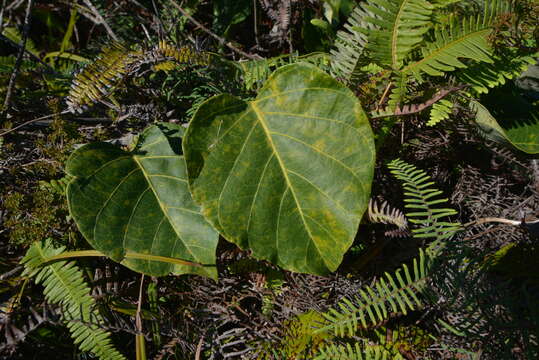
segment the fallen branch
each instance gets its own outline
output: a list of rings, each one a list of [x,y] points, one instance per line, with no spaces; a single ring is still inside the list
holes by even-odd
[[[4,132],[0,133],[0,137],[1,137],[16,130],[35,122],[39,121],[53,117],[60,115],[66,114],[71,112],[66,110],[60,113],[56,113],[37,118],[27,121],[15,127]]]

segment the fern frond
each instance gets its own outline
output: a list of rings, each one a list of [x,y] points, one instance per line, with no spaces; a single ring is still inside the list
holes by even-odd
[[[380,346],[361,345],[360,343],[355,343],[353,346],[349,344],[341,345],[332,344],[327,346],[322,349],[315,359],[316,360],[403,360],[402,356],[398,355],[395,356]]]
[[[399,106],[404,103],[404,101],[408,92],[408,88],[407,87],[409,78],[407,73],[403,72],[398,72],[394,74],[392,81],[394,85],[389,96],[388,105],[387,109],[393,110],[398,109]]]
[[[406,218],[402,212],[398,208],[393,208],[384,200],[379,207],[378,203],[374,199],[370,199],[368,206],[368,217],[371,222],[376,223],[391,224],[396,225],[399,229],[404,230],[408,227]]]
[[[279,67],[289,64],[289,59],[290,55],[282,55],[271,58],[258,60],[254,60],[235,62],[242,75],[244,85],[247,90],[253,90],[258,88],[261,84],[265,82],[271,73]]]
[[[160,53],[163,57],[173,59],[180,64],[186,64],[208,66],[210,63],[211,58],[209,53],[201,51],[198,51],[193,48],[188,46],[178,47],[172,45],[163,40],[161,40],[155,50]]]
[[[294,55],[295,61],[304,62],[314,65],[330,74],[331,70],[331,57],[329,53],[323,52],[314,52],[303,55],[295,56]]]
[[[529,55],[521,55],[515,54],[508,56],[493,56],[493,63],[487,64],[484,63],[475,65],[461,71],[457,74],[457,78],[461,81],[472,85],[471,90],[476,94],[484,94],[488,93],[490,89],[506,83],[505,81],[518,77],[532,65],[536,63],[539,53]]]
[[[354,336],[358,329],[377,326],[390,318],[391,313],[401,313],[406,314],[423,306],[421,301],[416,294],[422,291],[426,282],[430,260],[421,249],[418,259],[413,260],[412,273],[405,263],[392,275],[386,272],[385,276],[376,281],[373,286],[365,286],[353,300],[345,298],[334,308],[323,314],[328,324],[316,331],[334,331],[337,336]]]
[[[364,20],[377,25],[379,29],[371,29],[363,30],[368,38],[367,48],[371,56],[381,64],[389,65],[395,70],[400,69],[406,56],[423,40],[423,35],[430,29],[433,6],[427,0],[369,0],[366,5],[363,5],[364,9],[375,15]]]
[[[21,262],[25,267],[25,274],[35,278],[36,283],[41,283],[44,287],[44,295],[48,302],[60,305],[62,317],[66,322],[72,337],[81,350],[92,352],[101,359],[120,360],[126,360],[114,347],[110,339],[110,334],[97,325],[104,323],[104,320],[99,313],[95,311],[95,301],[90,295],[90,290],[86,284],[82,272],[74,262],[61,261],[46,265],[43,263],[49,258],[62,252],[64,248],[54,248],[49,239],[44,242],[34,243],[28,250]]]
[[[463,0],[429,0],[436,9],[440,9],[445,8],[449,6],[462,1]]]
[[[371,30],[377,27],[366,20],[367,16],[373,16],[361,6],[356,6],[344,26],[344,30],[338,30],[334,49],[330,50],[332,72],[335,77],[341,79],[344,83],[348,84],[354,81],[357,76],[359,69],[364,65],[363,54],[367,41],[367,36],[358,29],[364,29]]]
[[[17,27],[8,26],[4,28],[1,34],[16,44],[22,44],[22,34]],[[26,43],[25,50],[39,58],[40,52],[35,45],[35,44],[31,38],[27,38]]]
[[[112,88],[116,86],[119,81],[125,77],[128,71],[126,66],[135,60],[130,51],[118,43],[113,43],[111,46],[105,47],[95,61],[89,64],[85,67],[73,79],[71,88],[67,97],[66,102],[69,111],[73,112],[81,112],[89,105],[97,102],[110,94]]]
[[[435,104],[445,97],[449,94],[456,91],[463,89],[466,86],[464,85],[459,86],[451,86],[444,89],[439,90],[433,97],[424,102],[416,104],[407,104],[400,107],[398,106],[392,110],[391,110],[390,106],[386,107],[385,109],[372,111],[370,114],[372,118],[396,116],[408,115],[420,112],[429,107]]]
[[[450,100],[443,99],[432,105],[429,116],[430,118],[428,122],[427,121],[427,126],[434,126],[440,122],[449,118],[450,114],[452,113],[453,105],[454,105]]]
[[[298,56],[294,54],[287,54],[265,59],[234,62],[233,63],[239,70],[246,90],[256,90],[266,81],[270,74],[278,68],[285,65],[298,62],[306,62],[314,65],[324,70],[327,70],[329,65],[328,53],[318,52]]]
[[[109,96],[116,87],[129,75],[136,74],[144,64],[154,65],[154,70],[170,70],[178,64],[199,65],[206,66],[210,64],[211,57],[209,53],[197,51],[190,47],[177,47],[169,44],[161,40],[156,47],[143,51],[131,50],[118,43],[114,43],[110,46],[104,48],[98,57],[74,77],[66,102],[69,112],[81,112],[88,106],[98,102]]]
[[[437,198],[442,192],[437,189],[432,187],[433,183],[425,171],[418,169],[414,166],[398,159],[389,162],[388,167],[394,176],[403,182],[406,208],[417,210],[414,212],[410,212],[406,214],[410,222],[421,226],[420,228],[412,230],[414,237],[421,238],[435,238],[440,240],[453,236],[455,232],[461,228],[461,224],[439,220],[445,217],[458,214],[454,209],[446,208],[438,208],[439,205],[447,202],[448,198]]]
[[[488,0],[484,12],[480,14],[462,18],[451,15],[448,26],[437,26],[434,31],[434,41],[426,43],[422,50],[422,57],[419,61],[408,64],[402,71],[411,73],[420,81],[422,73],[434,76],[440,76],[447,72],[460,68],[464,68],[468,66],[459,60],[466,58],[481,62],[492,63],[492,49],[487,39],[493,30],[493,26],[497,16],[504,12],[509,11],[509,4],[503,0]]]

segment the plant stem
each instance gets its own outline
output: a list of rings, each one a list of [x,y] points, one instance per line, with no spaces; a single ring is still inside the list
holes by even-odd
[[[217,40],[220,44],[226,46],[235,52],[247,58],[255,60],[261,58],[260,56],[247,53],[238,48],[234,46],[229,42],[225,42],[227,40],[219,36],[207,28],[195,19],[189,14],[178,4],[173,0],[171,0],[171,4],[178,9],[179,12],[195,25],[212,37]]]
[[[148,260],[165,262],[180,265],[190,266],[197,267],[201,267],[205,266],[205,265],[184,260],[180,259],[154,255],[137,253],[127,251],[124,256],[127,259],[133,259]],[[97,257],[106,256],[106,255],[96,250],[80,250],[74,251],[64,252],[46,259],[43,263],[44,264],[65,259],[81,257]]]
[[[70,112],[66,110],[66,111],[59,113],[52,114],[37,118],[27,121],[15,127],[4,132],[0,133],[0,137],[1,137],[18,129],[37,121],[44,120],[49,118],[54,117],[68,113]]]
[[[473,226],[482,224],[487,223],[501,223],[514,226],[520,226],[522,223],[522,221],[513,220],[501,218],[493,217],[488,217],[484,218],[481,218],[467,223],[462,226],[466,227]]]
[[[4,12],[6,5],[6,0],[2,0],[2,4],[0,10],[0,34],[2,34],[3,30],[3,18]]]
[[[140,284],[138,301],[136,315],[135,319],[137,332],[136,337],[136,360],[146,360],[146,354],[145,341],[144,336],[142,330],[141,309],[143,288],[144,278],[144,274],[142,274]]]
[[[26,46],[29,31],[30,23],[30,17],[31,9],[33,5],[33,0],[28,0],[26,10],[24,21],[22,37],[20,46],[17,56],[13,71],[11,75],[7,89],[2,111],[3,118],[8,113],[9,108],[14,87],[15,87],[15,82],[19,72]]]
[[[105,28],[110,37],[115,41],[119,41],[118,37],[115,34],[103,17],[91,2],[90,0],[83,0],[83,2],[92,12],[95,16],[96,18]]]

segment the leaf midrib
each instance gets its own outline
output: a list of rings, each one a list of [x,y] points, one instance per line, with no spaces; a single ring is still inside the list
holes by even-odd
[[[400,20],[404,11],[404,9],[409,0],[404,0],[401,5],[398,12],[397,12],[393,29],[392,34],[391,55],[392,53],[392,64],[395,69],[397,66],[398,61],[397,56],[397,38],[399,25],[401,21]]]
[[[303,210],[300,204],[291,182],[287,171],[283,161],[281,157],[277,151],[270,131],[265,121],[263,112],[259,109],[255,102],[255,101],[249,103],[255,114],[257,119],[261,126],[266,136],[266,138],[274,155],[278,162],[285,180],[287,187],[290,191],[294,199],[297,208],[303,223],[311,241],[309,243],[313,242],[320,255],[322,254],[316,243],[309,227],[305,219],[305,215],[303,214]],[[276,235],[276,241],[278,245],[279,240]]]
[[[142,173],[158,204],[159,204],[160,208],[170,225],[172,227],[177,238],[174,244],[174,249],[175,249],[177,242],[181,240],[181,237],[168,212],[166,207],[160,199],[156,190],[151,181],[150,176],[146,171],[144,167],[140,161],[140,158],[148,158],[144,157],[133,156],[133,159]],[[201,262],[197,257],[191,250],[188,246],[185,246],[186,251],[190,253],[195,262]],[[180,158],[180,156],[170,156],[172,157],[176,157]],[[154,244],[152,240],[152,249]]]
[[[443,46],[435,50],[426,57],[418,61],[406,66],[402,71],[403,73],[408,71],[419,66],[425,62],[429,60],[435,59],[438,55],[450,48],[458,45],[462,42],[469,39],[469,38],[474,37],[483,32],[489,32],[492,30],[489,28],[485,28],[483,29],[474,31],[456,39],[451,41]]]

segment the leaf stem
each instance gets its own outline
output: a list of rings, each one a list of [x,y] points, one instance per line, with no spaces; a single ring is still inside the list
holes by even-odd
[[[162,256],[132,252],[127,251],[123,258],[127,259],[131,259],[150,260],[189,266],[200,267],[206,266],[205,265],[181,259]],[[43,264],[57,261],[65,259],[81,257],[97,257],[106,256],[106,255],[96,250],[78,250],[74,251],[64,252],[46,259]]]

